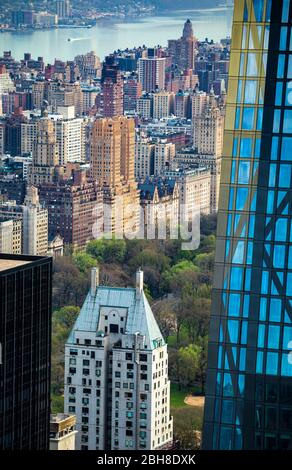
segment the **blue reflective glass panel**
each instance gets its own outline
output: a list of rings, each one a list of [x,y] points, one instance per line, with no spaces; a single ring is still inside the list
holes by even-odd
[[[280,332],[280,326],[270,325],[268,329],[268,345],[267,345],[269,349],[277,349],[279,348]]]
[[[281,375],[287,377],[292,377],[292,352],[291,352],[287,354],[286,353],[282,354]]]
[[[292,327],[285,326],[284,328],[283,339],[283,349],[288,350],[292,350]],[[292,357],[292,354],[291,355]]]
[[[240,157],[246,158],[250,158],[252,155],[252,139],[250,138],[242,138],[240,144]]]
[[[240,211],[243,210],[247,202],[248,194],[248,188],[238,188],[237,192],[236,203],[236,209]]]
[[[281,299],[271,298],[270,305],[270,321],[276,322],[280,322],[281,320],[281,313],[282,303]]]
[[[278,353],[270,352],[267,353],[266,368],[266,374],[273,375],[277,375],[278,371]]]
[[[249,184],[250,170],[251,165],[250,162],[241,162],[239,163],[238,174],[238,183],[241,184]]]
[[[291,133],[292,131],[292,110],[285,110],[284,115],[283,132],[286,133]]]
[[[292,160],[292,138],[290,137],[283,137],[282,140],[281,156],[281,160]]]
[[[257,83],[255,80],[249,80],[251,81],[246,81],[245,86],[245,92],[244,103],[249,104],[255,104],[256,102]]]
[[[233,422],[233,417],[234,405],[233,401],[229,400],[222,400],[222,406],[221,419],[223,423],[230,424]]]
[[[285,55],[281,54],[278,59],[278,67],[277,76],[278,78],[282,78],[284,77],[285,59]]]
[[[279,178],[279,184],[278,182],[279,187],[289,188],[290,187],[291,177],[291,165],[283,165],[283,163],[280,167]]]
[[[245,130],[251,130],[254,128],[255,110],[254,108],[244,108],[243,111],[242,128]]]

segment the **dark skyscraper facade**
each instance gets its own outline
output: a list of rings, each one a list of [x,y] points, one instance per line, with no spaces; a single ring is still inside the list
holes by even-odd
[[[206,399],[204,422],[203,449],[292,449],[292,207],[292,41],[291,20],[292,0],[235,0],[231,58],[220,195],[216,257],[209,346]]]
[[[47,450],[49,445],[50,380],[51,320],[51,294],[52,262],[51,258],[32,257],[0,254],[0,449],[16,449]]]

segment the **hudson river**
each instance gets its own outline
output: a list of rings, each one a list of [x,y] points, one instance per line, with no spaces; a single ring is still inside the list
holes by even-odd
[[[31,52],[33,57],[43,56],[46,62],[51,62],[56,58],[69,60],[73,59],[75,55],[85,53],[93,49],[102,59],[113,50],[129,48],[145,44],[150,47],[159,44],[165,47],[168,39],[175,39],[181,36],[184,21],[188,18],[192,20],[195,35],[201,40],[207,37],[216,41],[229,35],[231,31],[232,11],[223,7],[214,9],[175,11],[133,19],[119,20],[101,20],[92,29],[82,28],[72,28],[22,32],[7,32],[0,34],[0,55],[3,51],[11,50],[13,56],[17,59],[22,58],[25,52]]]

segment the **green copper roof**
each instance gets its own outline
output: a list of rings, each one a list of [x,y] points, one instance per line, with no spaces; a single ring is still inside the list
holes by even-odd
[[[100,286],[96,288],[95,296],[89,292],[67,341],[68,344],[75,344],[75,331],[81,331],[94,333],[98,333],[99,315],[100,307],[105,307],[107,306],[115,308],[123,307],[128,309],[125,333],[130,335],[138,333],[145,336],[145,343],[148,349],[154,349],[159,345],[165,344],[161,333],[145,294],[142,292],[141,296],[137,296],[136,289],[132,288],[121,288]]]

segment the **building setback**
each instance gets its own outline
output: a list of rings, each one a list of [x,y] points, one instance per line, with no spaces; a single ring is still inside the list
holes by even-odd
[[[292,171],[291,67],[291,37],[292,3],[288,1],[235,0],[231,58],[221,179],[214,281],[209,342],[206,398],[203,437],[203,449],[242,450],[292,450],[292,365],[291,361],[292,319],[291,183]]]
[[[1,294],[0,311],[0,345],[1,349],[0,374],[0,449],[14,449],[47,450],[49,446],[50,375],[51,331],[51,300],[52,262],[51,258],[0,254],[0,290]]]
[[[90,291],[67,341],[65,349],[65,413],[76,413],[76,427],[78,431],[76,446],[76,450],[120,450],[151,449],[155,450],[172,447],[172,419],[169,413],[170,383],[168,379],[168,359],[167,348],[143,290],[143,272],[138,271],[136,275],[136,288],[117,288],[98,285],[98,271],[95,267],[92,271]]]

